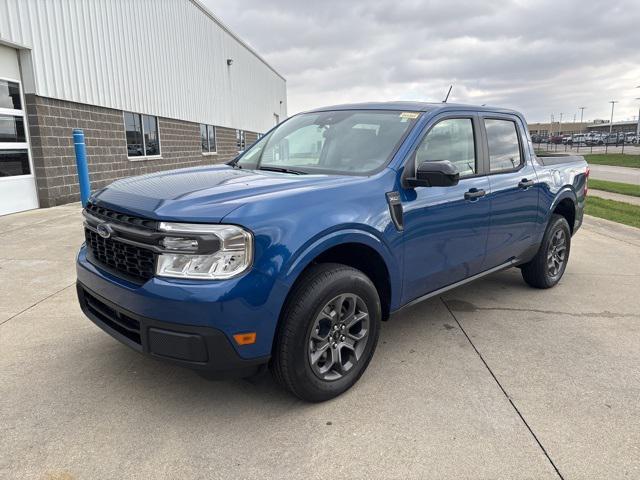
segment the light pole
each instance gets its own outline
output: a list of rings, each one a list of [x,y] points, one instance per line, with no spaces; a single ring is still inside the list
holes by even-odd
[[[636,144],[640,145],[640,107],[639,105],[638,118],[637,128],[636,135]],[[640,101],[640,97],[639,97],[635,99]],[[640,85],[636,87],[640,89]]]
[[[586,147],[586,142],[587,138],[585,134],[586,134],[586,129],[584,129],[583,120],[584,109],[587,107],[582,106],[577,108],[581,111],[580,122],[580,132],[582,135],[581,139],[585,144]],[[577,150],[578,151],[579,151],[580,145],[580,141],[578,141]]]
[[[639,105],[638,118],[636,133],[636,143],[639,144],[640,144],[640,107]],[[637,97],[636,100],[639,101],[640,101],[640,97]]]
[[[562,131],[561,130],[562,121],[563,113],[560,113],[558,129],[558,135],[561,135]]]
[[[608,102],[612,104],[611,114],[610,125],[610,129],[609,133],[611,136],[612,131],[612,127],[614,110],[615,103],[618,103],[618,101],[612,100],[613,101]]]

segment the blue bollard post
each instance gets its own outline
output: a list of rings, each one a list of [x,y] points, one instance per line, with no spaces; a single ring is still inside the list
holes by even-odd
[[[79,181],[81,202],[83,207],[85,207],[89,198],[91,189],[90,188],[90,184],[86,151],[84,134],[82,129],[73,129],[73,136],[76,158],[77,169]]]

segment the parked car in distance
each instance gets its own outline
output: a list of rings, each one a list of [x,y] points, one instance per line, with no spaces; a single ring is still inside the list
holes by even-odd
[[[532,134],[531,137],[532,143],[536,144],[539,143],[543,143],[543,139],[542,135],[538,134]]]
[[[612,133],[603,137],[603,143],[608,145],[615,144],[620,144],[624,143],[625,137],[626,136],[622,133]]]
[[[562,144],[567,144],[569,145],[573,143],[573,140],[572,135],[566,135],[562,137]]]
[[[591,146],[604,145],[604,136],[600,134],[596,133],[589,133],[586,138],[586,144]]]
[[[572,144],[575,145],[584,145],[586,142],[586,135],[584,134],[574,134],[572,138]]]
[[[549,142],[547,143],[554,144],[562,144],[563,138],[562,136],[558,135],[554,135],[549,137]]]
[[[549,143],[549,137],[545,135],[535,134],[531,135],[532,143],[536,144]]]
[[[303,400],[315,402],[333,398],[356,384],[374,355],[382,321],[402,309],[497,271],[518,266],[527,285],[544,290],[560,282],[569,259],[572,237],[582,224],[589,170],[583,157],[536,157],[523,115],[511,110],[439,103],[392,102],[333,106],[295,115],[278,125],[230,163],[155,173],[119,180],[93,194],[83,213],[86,240],[77,257],[77,292],[82,311],[103,330],[138,352],[196,370],[206,377],[251,375],[269,366],[280,385]]]
[[[626,133],[625,138],[625,143],[633,143],[633,144],[637,143],[637,137],[636,133],[630,132],[631,133]]]

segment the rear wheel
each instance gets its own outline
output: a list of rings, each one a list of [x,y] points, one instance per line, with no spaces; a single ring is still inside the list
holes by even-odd
[[[539,250],[534,258],[529,262],[521,267],[522,276],[526,283],[535,288],[550,288],[556,285],[562,277],[567,265],[570,251],[571,235],[570,229],[567,221],[563,216],[554,214],[551,218]]]
[[[330,399],[349,389],[362,375],[373,355],[377,342],[381,317],[380,301],[376,290],[370,279],[359,270],[339,264],[320,264],[310,268],[299,281],[287,302],[276,342],[272,365],[272,370],[277,381],[293,394],[306,401],[317,402]]]

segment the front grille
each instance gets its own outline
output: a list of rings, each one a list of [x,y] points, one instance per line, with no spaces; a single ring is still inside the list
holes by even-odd
[[[88,203],[85,210],[92,215],[103,220],[108,220],[118,222],[126,225],[153,230],[157,229],[158,222],[117,212],[91,203]]]
[[[155,262],[154,253],[150,250],[127,244],[111,238],[106,239],[100,236],[94,231],[85,228],[85,233],[86,243],[93,260],[124,274],[136,280],[146,281],[154,276]]]
[[[140,325],[139,321],[113,309],[83,289],[83,297],[86,308],[99,320],[114,330],[128,338],[137,344],[141,345]]]

